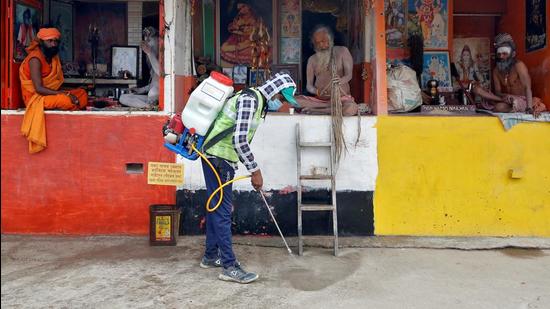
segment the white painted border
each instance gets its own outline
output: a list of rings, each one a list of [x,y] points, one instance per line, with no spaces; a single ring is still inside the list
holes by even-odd
[[[295,140],[295,126],[298,122],[303,129],[302,134],[303,141],[329,141],[330,116],[315,116],[274,114],[267,116],[265,123],[261,124],[251,145],[254,154],[262,172],[265,190],[285,190],[294,191],[297,184],[297,156]],[[377,158],[377,144],[376,117],[361,117],[361,136],[357,146],[354,146],[357,137],[358,121],[357,117],[344,117],[344,131],[349,152],[341,160],[336,181],[338,191],[374,191],[378,171]],[[185,165],[184,185],[177,189],[196,190],[205,188],[200,160],[190,161],[179,156],[176,161]],[[319,148],[304,150],[302,164],[304,174],[316,166],[328,166],[328,150]],[[234,183],[233,189],[247,191],[252,190],[249,179]],[[308,188],[328,188],[330,184],[326,182],[316,181],[311,181]],[[237,176],[248,174],[244,166],[240,163]]]

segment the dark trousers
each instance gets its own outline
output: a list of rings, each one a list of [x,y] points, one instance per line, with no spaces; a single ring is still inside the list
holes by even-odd
[[[210,258],[216,258],[220,253],[222,265],[226,268],[234,265],[236,259],[232,247],[232,236],[231,227],[232,221],[231,217],[232,213],[232,184],[223,187],[223,199],[219,207],[213,212],[206,212],[206,244],[205,257]],[[233,168],[223,159],[208,159],[216,169],[220,177],[222,184],[233,179],[235,172]],[[216,177],[210,166],[202,159],[202,168],[206,184],[207,198],[219,187]],[[217,203],[219,199],[219,191],[210,203],[209,208],[213,208]]]

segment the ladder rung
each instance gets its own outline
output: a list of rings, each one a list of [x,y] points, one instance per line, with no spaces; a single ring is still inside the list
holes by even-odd
[[[301,175],[300,178],[302,180],[328,180],[332,179],[332,176],[330,175]]]
[[[300,209],[302,211],[330,211],[334,210],[334,206],[333,205],[321,204],[301,204]]]
[[[331,145],[331,143],[329,142],[301,142],[300,145],[302,147],[330,147]]]

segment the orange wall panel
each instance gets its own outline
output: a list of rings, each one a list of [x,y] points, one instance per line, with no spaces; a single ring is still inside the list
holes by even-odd
[[[175,162],[175,155],[163,147],[163,140],[160,130],[167,116],[116,116],[53,114],[46,114],[48,147],[45,151],[32,155],[28,154],[28,144],[19,132],[23,115],[1,115],[2,130],[1,171],[2,233],[65,234],[81,235],[102,234],[126,234],[147,235],[149,228],[149,204],[175,204],[175,186],[147,185],[147,162]],[[143,174],[127,174],[126,163],[143,163]]]

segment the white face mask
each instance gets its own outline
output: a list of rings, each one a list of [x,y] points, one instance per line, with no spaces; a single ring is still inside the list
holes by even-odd
[[[268,110],[271,111],[276,111],[283,105],[281,101],[278,99],[271,99],[273,100],[268,100]]]

